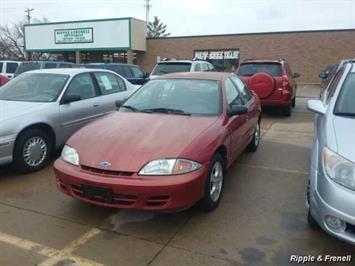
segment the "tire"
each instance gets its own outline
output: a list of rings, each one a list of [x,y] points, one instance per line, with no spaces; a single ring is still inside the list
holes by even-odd
[[[283,107],[283,112],[284,116],[289,117],[291,116],[292,110],[292,100],[291,102],[287,104],[287,105]]]
[[[254,134],[253,138],[247,147],[248,151],[255,152],[258,148],[260,141],[260,121],[258,121]]]
[[[313,229],[319,229],[319,225],[318,223],[313,217],[311,213],[310,208],[308,210],[307,219],[308,225]]]
[[[220,154],[215,154],[212,159],[206,180],[205,185],[205,193],[204,197],[200,200],[198,204],[200,209],[207,211],[212,211],[218,207],[221,197],[222,197],[224,180],[225,168],[223,159]],[[213,181],[211,178],[217,175],[219,176],[219,180],[214,179]],[[214,194],[212,191],[214,188]]]
[[[292,107],[294,108],[296,105],[296,98],[295,96],[292,100]]]
[[[14,151],[13,156],[13,166],[15,170],[21,173],[28,173],[40,170],[46,166],[50,158],[52,151],[53,146],[51,141],[49,137],[46,133],[39,129],[29,129],[20,134],[17,139],[15,143]]]

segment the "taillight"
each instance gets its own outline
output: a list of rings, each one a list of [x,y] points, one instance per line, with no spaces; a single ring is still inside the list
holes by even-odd
[[[288,78],[287,75],[283,75],[285,76],[282,76],[282,87],[284,88],[288,87],[290,83]]]

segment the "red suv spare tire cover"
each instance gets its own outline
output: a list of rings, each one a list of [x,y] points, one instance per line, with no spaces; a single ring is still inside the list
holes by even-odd
[[[269,74],[264,72],[258,72],[260,73],[255,73],[249,80],[247,86],[251,89],[262,99],[267,97],[270,96],[273,92],[275,85],[275,81],[273,77]]]

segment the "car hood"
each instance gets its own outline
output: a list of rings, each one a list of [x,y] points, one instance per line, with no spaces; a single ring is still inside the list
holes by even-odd
[[[336,116],[333,120],[333,126],[336,138],[337,148],[337,152],[343,157],[355,163],[355,148],[354,141],[355,123],[355,119],[351,118]]]
[[[185,148],[197,137],[211,126],[217,119],[217,117],[204,117],[158,114],[157,113],[151,114],[127,112],[117,112],[84,127],[70,138],[67,144],[78,151],[80,159],[80,164],[95,168],[101,168],[100,163],[107,160],[111,165],[110,170],[133,172],[138,172],[145,164],[154,159],[169,158],[177,158]]]
[[[39,109],[48,103],[29,102],[11,101],[0,100],[0,123],[10,119],[14,119],[17,117],[22,116],[31,112]]]

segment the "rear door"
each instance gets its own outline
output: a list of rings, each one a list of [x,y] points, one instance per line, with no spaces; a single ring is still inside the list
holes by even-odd
[[[98,100],[102,106],[103,112],[106,114],[115,111],[116,107],[115,103],[117,100],[121,100],[125,99],[129,97],[130,92],[127,91],[126,85],[122,78],[112,73],[104,72],[95,72],[94,75],[96,81],[99,89],[99,95]]]
[[[228,123],[227,128],[230,135],[231,143],[231,147],[229,150],[229,155],[233,162],[245,148],[245,143],[248,137],[247,134],[247,114],[242,115],[237,115],[230,117]],[[233,104],[240,105],[245,105],[244,101],[239,91],[235,85],[229,77],[225,81],[225,86],[226,98],[228,106],[228,110]]]
[[[88,73],[83,73],[77,75],[73,77],[64,94],[62,100],[66,95],[75,94],[80,95],[81,100],[65,104],[61,103],[59,108],[60,112],[60,116],[61,134],[59,136],[64,143],[72,134],[83,126],[99,117],[103,116],[105,112],[102,103],[98,97],[99,93],[94,81],[92,74]]]

